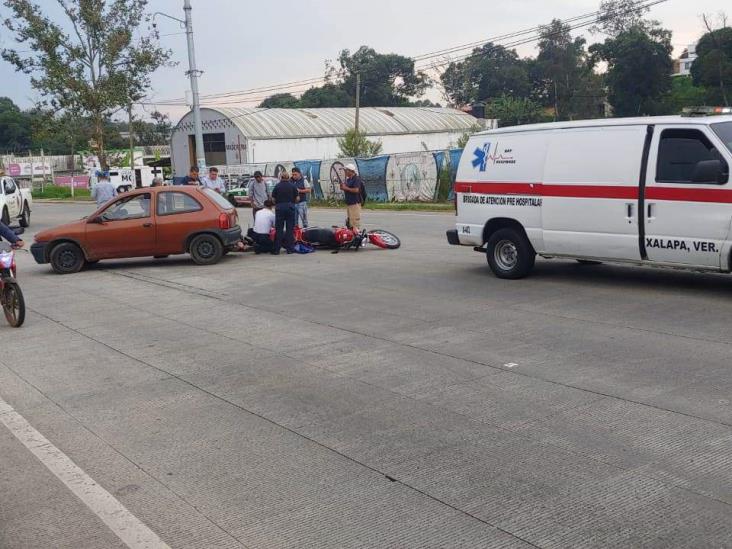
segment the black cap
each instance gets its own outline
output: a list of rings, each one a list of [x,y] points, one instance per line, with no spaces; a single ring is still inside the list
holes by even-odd
[[[297,167],[293,167],[291,171],[293,173],[297,173],[302,174],[301,169]]]

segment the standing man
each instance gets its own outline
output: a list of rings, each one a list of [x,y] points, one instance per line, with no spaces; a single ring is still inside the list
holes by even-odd
[[[346,181],[340,184],[340,189],[344,192],[344,196],[347,207],[348,226],[357,231],[361,229],[361,215],[363,199],[365,192],[364,184],[358,174],[357,167],[353,164],[349,164],[345,166]]]
[[[312,189],[308,181],[303,176],[300,168],[294,167],[292,170],[292,179],[298,190],[299,196],[299,201],[297,204],[297,209],[296,224],[299,224],[303,228],[308,228],[308,200],[311,194]]]
[[[247,196],[250,197],[253,216],[256,222],[256,216],[257,212],[265,207],[265,203],[270,197],[268,192],[266,183],[264,181],[262,171],[255,171],[254,175],[254,179],[250,181],[247,187]]]
[[[212,167],[209,169],[209,173],[208,177],[203,179],[201,184],[205,187],[213,190],[220,194],[223,194],[225,190],[224,182],[219,176],[219,171],[217,167]]]
[[[275,202],[275,214],[276,236],[272,255],[279,255],[281,247],[284,246],[288,254],[294,253],[294,230],[297,213],[296,205],[298,200],[299,193],[297,188],[286,171],[283,171],[280,176],[281,180],[275,187],[272,193],[272,196]]]
[[[199,175],[199,168],[196,166],[192,166],[189,171],[189,173],[184,180],[183,185],[201,185],[201,181]]]
[[[105,171],[96,171],[97,181],[91,192],[91,198],[95,200],[98,208],[119,194],[110,180],[109,173]]]

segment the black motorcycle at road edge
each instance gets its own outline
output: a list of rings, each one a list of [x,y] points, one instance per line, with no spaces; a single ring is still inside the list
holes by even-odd
[[[15,260],[15,254],[16,248],[9,244],[2,242],[0,245],[0,303],[2,306],[5,317],[10,326],[17,328],[23,325],[26,311],[24,297],[16,278],[17,272],[17,268]],[[13,229],[16,234],[20,235],[25,231],[21,228]]]

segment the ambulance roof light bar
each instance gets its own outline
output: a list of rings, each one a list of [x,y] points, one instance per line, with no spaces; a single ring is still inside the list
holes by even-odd
[[[715,107],[705,106],[693,106],[691,107],[685,107],[682,112],[682,116],[694,117],[703,116],[708,116],[732,114],[732,107],[723,107],[719,106]]]

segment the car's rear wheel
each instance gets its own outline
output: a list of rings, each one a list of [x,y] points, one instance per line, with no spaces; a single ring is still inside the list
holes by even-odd
[[[4,225],[8,226],[10,225],[10,217],[7,208],[3,208],[2,217],[1,215],[0,219]]]
[[[533,268],[535,263],[536,253],[525,235],[515,229],[505,228],[497,231],[489,238],[486,248],[487,260],[492,271],[498,278],[509,279],[518,279],[527,276]]]
[[[65,242],[57,245],[53,248],[50,254],[50,262],[54,271],[59,274],[70,274],[78,272],[85,266],[85,260],[83,252],[76,244],[69,242]]]
[[[196,264],[203,265],[211,265],[219,262],[223,255],[223,244],[216,236],[208,234],[204,234],[195,237],[191,242],[190,247],[190,253],[193,260]]]
[[[30,226],[30,215],[31,213],[27,201],[24,204],[23,210],[20,218],[19,223],[21,227],[26,228]]]

